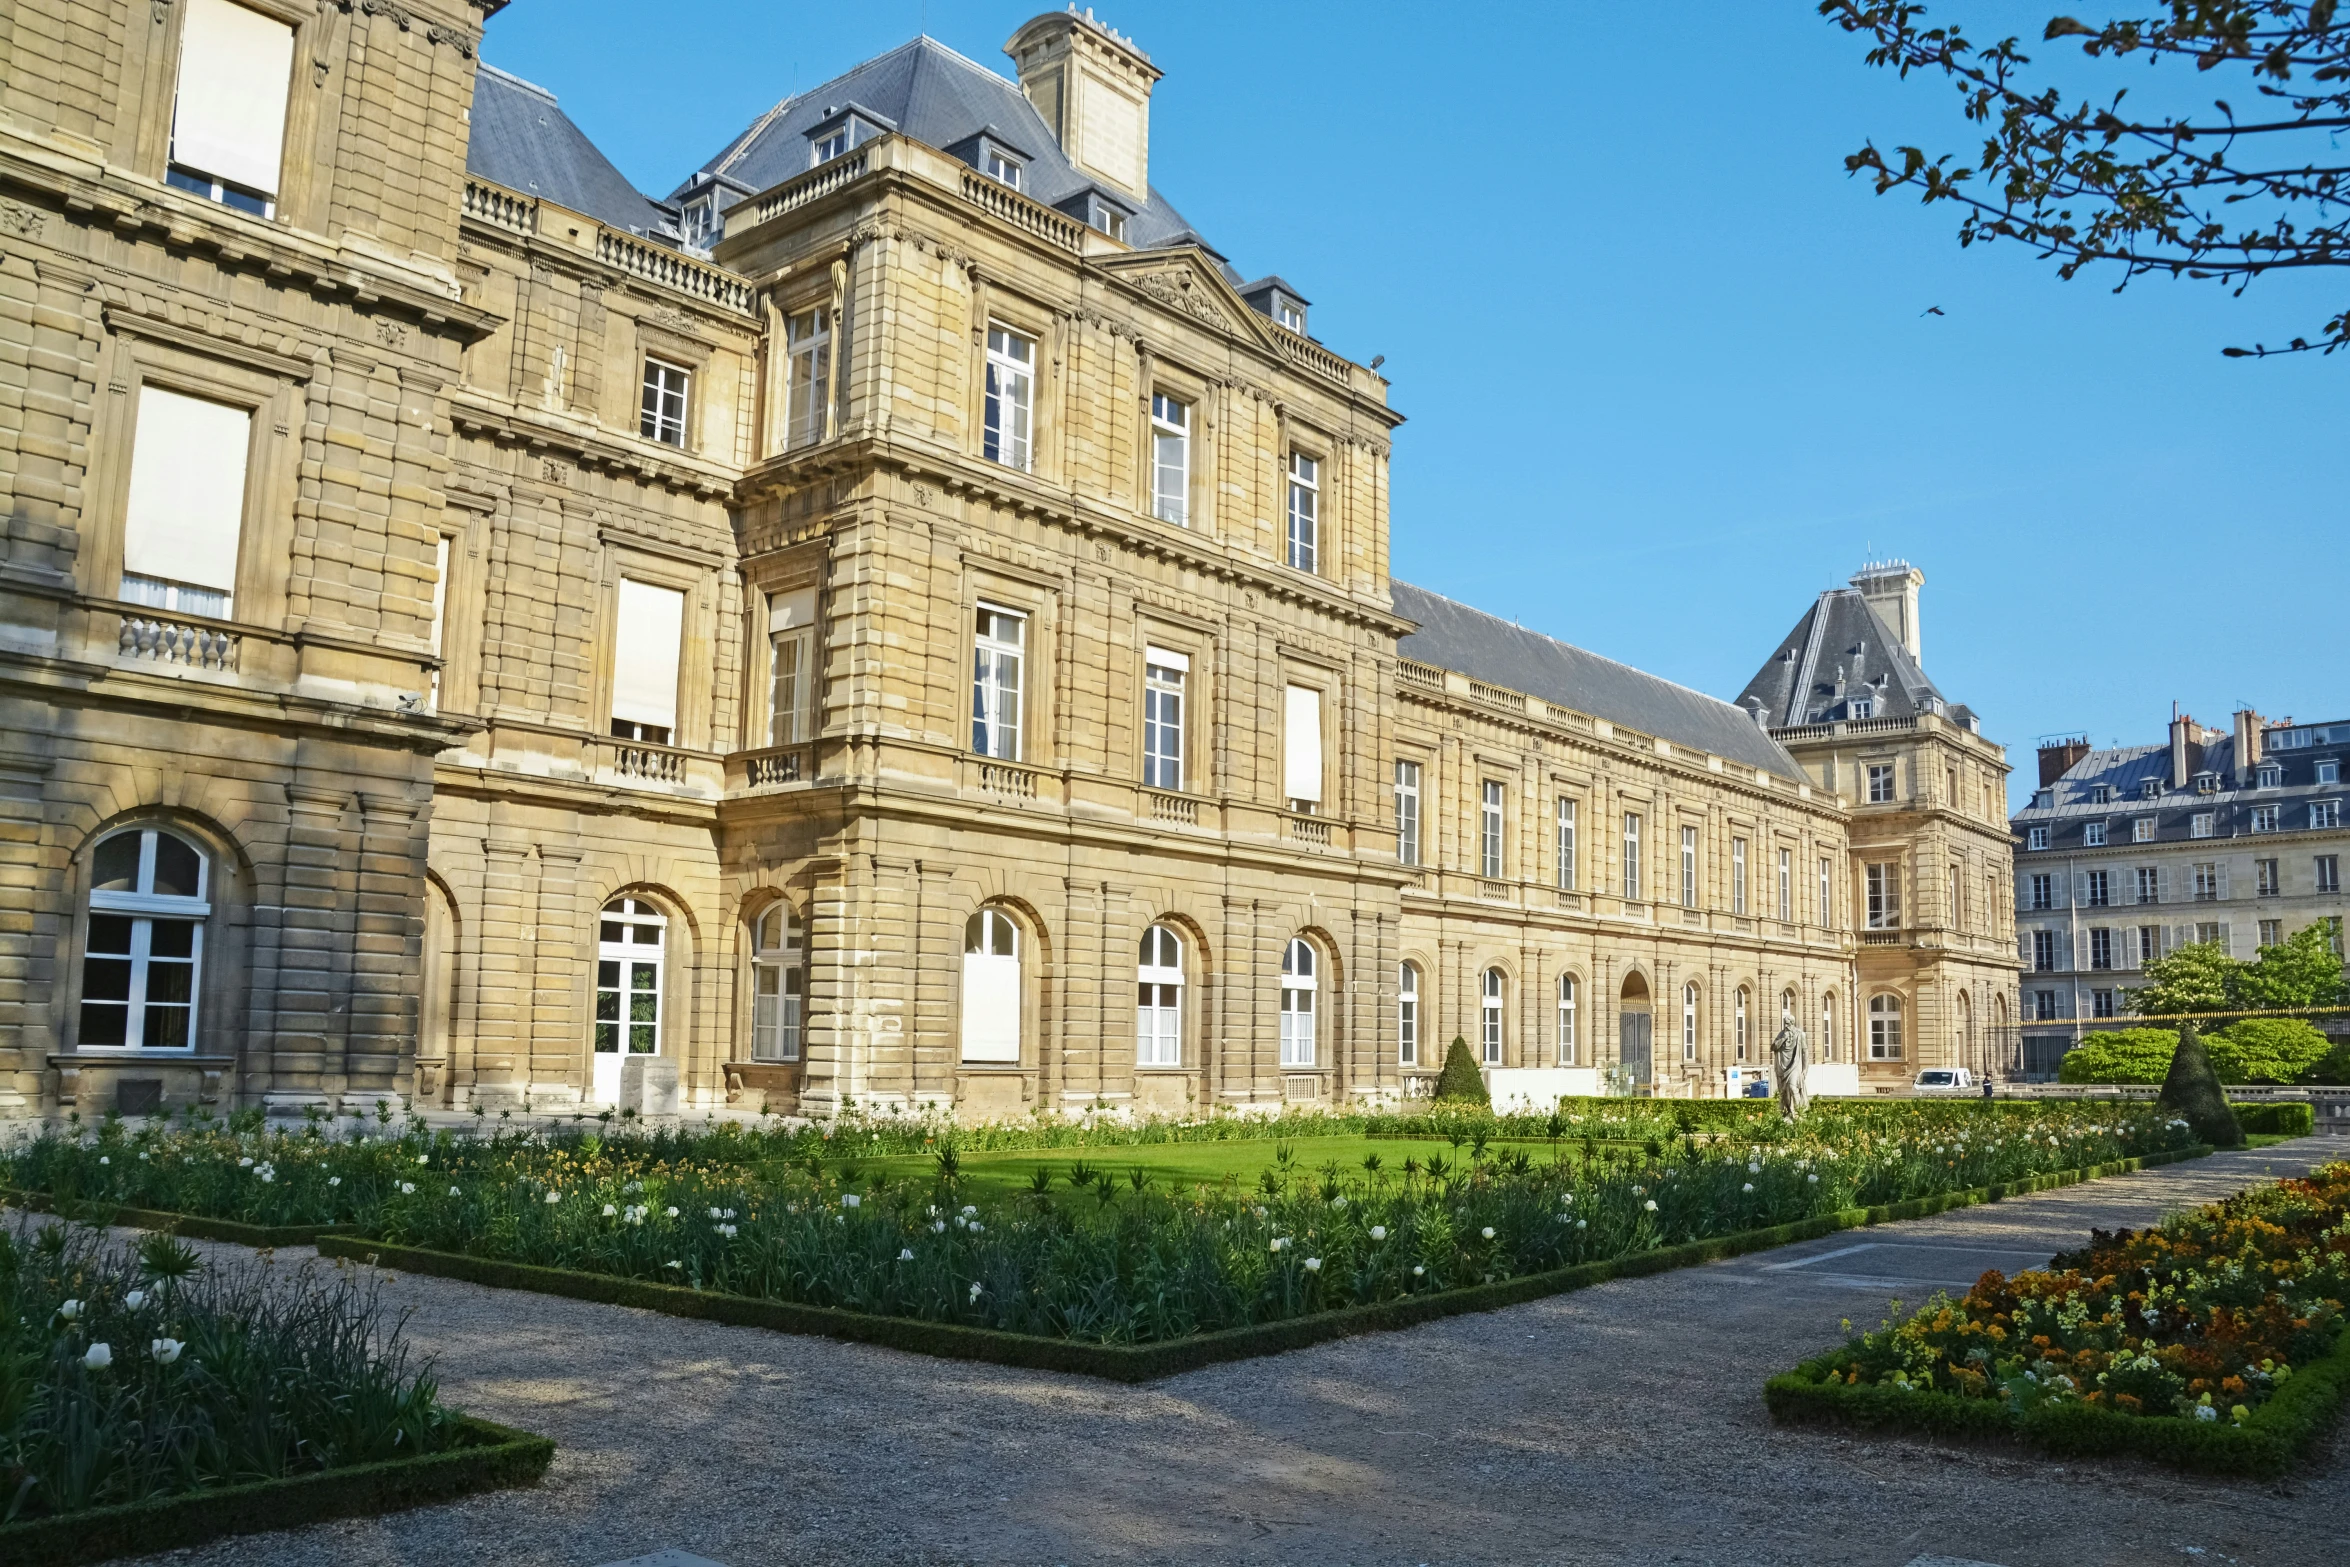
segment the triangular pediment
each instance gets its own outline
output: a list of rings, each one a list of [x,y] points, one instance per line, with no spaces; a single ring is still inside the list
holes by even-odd
[[[1197,246],[1185,246],[1136,253],[1100,260],[1097,265],[1161,304],[1199,322],[1260,343],[1270,342],[1259,314],[1248,306]]]

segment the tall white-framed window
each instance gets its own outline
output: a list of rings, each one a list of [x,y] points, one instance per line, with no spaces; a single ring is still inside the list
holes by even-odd
[[[1680,900],[1683,908],[1692,909],[1698,907],[1698,830],[1693,826],[1684,826],[1681,830],[1680,853]]]
[[[974,912],[966,922],[961,995],[960,1057],[966,1063],[1015,1064],[1021,1059],[1022,1019],[1021,929],[1005,910],[990,906]]]
[[[613,651],[611,734],[619,738],[659,745],[671,745],[677,720],[685,597],[682,590],[622,577],[616,597]]]
[[[1685,983],[1682,990],[1681,1025],[1681,1058],[1685,1063],[1695,1061],[1697,1054],[1698,1024],[1698,987],[1693,983]]]
[[[1163,925],[1153,925],[1143,934],[1138,961],[1137,1065],[1145,1067],[1178,1067],[1182,1061],[1182,1002],[1184,985],[1183,944],[1177,932]]]
[[[777,747],[803,744],[813,738],[816,678],[814,641],[815,589],[769,595],[769,629],[771,657],[768,746]]]
[[[1484,1064],[1499,1066],[1504,1059],[1505,977],[1498,968],[1489,968],[1481,975],[1480,994],[1480,1035]]]
[[[438,712],[441,702],[444,649],[449,575],[452,561],[452,538],[446,534],[435,534],[435,577],[430,604],[429,646],[436,662],[429,676],[428,706]]]
[[[280,186],[296,33],[288,24],[227,0],[186,0],[166,182],[173,186],[256,215],[270,216]]]
[[[1749,911],[1749,885],[1748,840],[1734,837],[1732,845],[1732,910],[1734,915],[1746,915]]]
[[[1143,765],[1145,786],[1172,791],[1182,791],[1185,780],[1185,701],[1189,667],[1188,655],[1154,647],[1146,649],[1143,734],[1144,748]]]
[[[1001,326],[991,325],[987,330],[983,422],[983,457],[991,461],[1025,471],[1031,466],[1035,352],[1034,341]]]
[[[1280,1065],[1284,1068],[1312,1068],[1317,1062],[1316,1000],[1318,955],[1311,943],[1302,938],[1292,938],[1285,948],[1281,978],[1279,1039]]]
[[[1481,787],[1480,836],[1480,871],[1485,880],[1498,880],[1503,876],[1504,815],[1505,785],[1498,780],[1484,780]]]
[[[167,612],[225,619],[232,615],[246,493],[253,418],[251,411],[147,384],[140,387],[124,528],[120,599]]]
[[[1623,818],[1622,855],[1622,896],[1628,900],[1639,900],[1641,896],[1641,837],[1642,819],[1639,813],[1626,813]]]
[[[1560,891],[1574,891],[1577,885],[1577,802],[1572,798],[1563,796],[1556,799],[1555,826],[1556,882]]]
[[[753,960],[753,1060],[791,1063],[801,1058],[805,986],[805,955],[801,923],[788,903],[778,900],[761,913],[754,925]]]
[[[2337,828],[2341,825],[2341,800],[2326,800],[2310,803],[2309,808],[2309,825],[2312,830],[2321,830]]]
[[[196,846],[166,829],[130,828],[101,839],[92,852],[77,1048],[170,1051],[191,1049],[196,1045],[204,924],[211,914],[208,859]]]
[[[621,898],[606,905],[600,916],[595,1008],[592,1030],[594,1099],[608,1103],[616,1099],[621,1083],[621,1065],[626,1056],[659,1054],[663,1022],[663,974],[666,945],[666,919],[654,904],[641,899]]]
[[[1190,477],[1190,406],[1164,393],[1153,393],[1151,412],[1153,462],[1152,507],[1155,518],[1180,526],[1188,526],[1188,501]]]
[[[1395,764],[1394,788],[1399,862],[1406,865],[1421,864],[1421,763],[1399,759]]]
[[[795,448],[822,442],[827,432],[827,407],[831,383],[832,334],[829,308],[819,306],[789,317],[786,331],[789,360],[786,399],[786,447]]]
[[[2155,841],[2157,830],[2157,818],[2149,816],[2140,816],[2132,820],[2132,842],[2142,843]]]
[[[686,446],[691,373],[688,369],[649,356],[645,359],[640,408],[640,434],[646,438],[678,448]]]
[[[1832,1062],[1838,1059],[1839,1046],[1836,999],[1833,991],[1822,995],[1821,1034],[1816,1057],[1820,1061]]]
[[[1876,862],[1866,865],[1864,870],[1867,904],[1866,919],[1868,928],[1874,930],[1896,930],[1902,926],[1902,895],[1899,862]]]
[[[2084,846],[2089,847],[2102,847],[2107,845],[2107,824],[2103,822],[2091,822],[2084,825]]]
[[[1900,997],[1887,993],[1880,993],[1871,997],[1868,1005],[1869,1023],[1869,1052],[1871,1060],[1896,1061],[1903,1059],[1903,1009]]]
[[[1022,614],[981,603],[975,618],[972,701],[972,750],[979,756],[1018,761],[1022,754],[1022,686],[1027,618]]]
[[[1817,924],[1824,928],[1832,928],[1834,924],[1832,864],[1831,858],[1822,856],[1817,861]]]
[[[1793,903],[1792,850],[1782,847],[1777,853],[1777,872],[1776,895],[1777,918],[1784,923],[1792,923],[1794,918]]]
[[[1311,574],[1317,571],[1318,547],[1319,459],[1293,449],[1288,460],[1288,511],[1287,560],[1291,567]]]
[[[1398,982],[1398,1037],[1399,1063],[1404,1066],[1419,1065],[1419,970],[1416,964],[1407,961],[1399,965]]]
[[[1744,1061],[1748,1055],[1750,998],[1748,988],[1741,986],[1735,990],[1733,1001],[1733,1042],[1737,1060]]]
[[[1563,973],[1558,978],[1556,1008],[1556,1064],[1562,1067],[1575,1066],[1578,1046],[1577,1009],[1578,999],[1576,977],[1570,973]]]
[[[1893,801],[1895,797],[1895,769],[1893,764],[1867,764],[1867,798],[1870,803],[1884,803]]]
[[[1283,769],[1285,795],[1293,812],[1311,815],[1318,810],[1323,790],[1323,740],[1322,691],[1312,687],[1293,685],[1284,687]]]

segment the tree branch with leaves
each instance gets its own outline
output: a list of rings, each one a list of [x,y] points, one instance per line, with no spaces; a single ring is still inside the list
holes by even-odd
[[[2047,22],[2042,41],[2077,39],[2091,60],[2190,65],[2198,74],[2243,78],[2243,113],[2226,97],[2197,112],[2140,112],[2123,87],[2101,102],[2028,81],[2032,61],[2014,37],[1979,47],[1956,25],[1928,25],[1924,6],[1909,0],[1820,0],[1819,14],[1870,41],[1866,62],[1902,76],[1939,72],[1959,91],[1967,119],[1986,128],[1981,154],[1973,166],[1908,145],[1885,154],[1872,143],[1844,160],[1849,173],[1873,175],[1876,193],[1913,189],[1925,204],[1948,203],[1961,210],[1960,244],[2007,240],[2031,246],[2067,280],[2101,262],[2123,269],[2116,292],[2146,272],[2218,282],[2238,294],[2263,274],[2350,267],[2350,164],[2338,135],[2350,127],[2350,27],[2335,0],[2171,0],[2150,17],[2089,24],[2061,15]],[[2222,350],[2233,358],[2350,348],[2350,309],[2343,309],[2311,336]]]

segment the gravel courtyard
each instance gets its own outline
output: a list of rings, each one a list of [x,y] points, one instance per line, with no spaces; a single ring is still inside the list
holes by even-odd
[[[561,1447],[545,1486],[392,1517],[241,1539],[149,1560],[198,1567],[480,1563],[583,1567],[675,1547],[731,1566],[908,1563],[1477,1563],[1902,1564],[1927,1554],[2024,1567],[2138,1567],[2165,1561],[2276,1567],[2350,1562],[2350,1441],[2283,1486],[2200,1481],[2134,1465],[2062,1465],[2010,1454],[1775,1429],[1759,1397],[1765,1375],[1836,1340],[1840,1318],[1871,1322],[1887,1303],[2040,1261],[2098,1226],[2134,1225],[2350,1148],[2310,1138],[1598,1288],[1509,1309],[1189,1374],[1143,1389],[941,1360],[406,1276],[389,1286],[458,1407],[553,1436]]]

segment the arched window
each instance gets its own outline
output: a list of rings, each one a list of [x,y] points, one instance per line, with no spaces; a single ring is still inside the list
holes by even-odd
[[[753,1060],[787,1062],[800,1060],[805,990],[803,939],[801,925],[788,903],[778,900],[759,916],[754,928],[754,981]]]
[[[1971,997],[1962,989],[1956,993],[1957,1004],[1953,1040],[1955,1063],[1970,1066],[1979,1066],[1973,1055],[1974,1034]]]
[[[1182,943],[1176,932],[1164,926],[1153,926],[1143,933],[1138,960],[1138,1065],[1146,1067],[1173,1067],[1181,1065],[1181,1005],[1184,981]]]
[[[187,1050],[195,1045],[204,920],[209,916],[208,862],[188,841],[160,829],[130,829],[105,838],[93,852],[77,1045],[95,1049]]]
[[[1301,938],[1292,938],[1285,950],[1281,982],[1280,1019],[1280,1065],[1285,1068],[1309,1068],[1315,1065],[1317,1039],[1315,1011],[1317,954],[1311,944]]]
[[[666,920],[654,905],[642,899],[623,898],[606,905],[600,920],[591,1089],[598,1102],[614,1102],[619,1095],[622,1061],[626,1055],[651,1055],[659,1052],[662,1020],[662,972],[664,964]]]
[[[1575,977],[1571,974],[1561,974],[1558,983],[1556,1050],[1558,1065],[1563,1067],[1575,1065],[1577,1049],[1577,991]]]
[[[1815,1049],[1815,1059],[1822,1062],[1832,1062],[1837,1059],[1838,1049],[1836,1026],[1836,1008],[1834,992],[1823,993],[1820,1032],[1820,1037]]]
[[[1887,993],[1871,996],[1868,1006],[1869,1030],[1869,1054],[1871,1060],[1899,1061],[1903,1054],[1902,1023],[1902,1003],[1900,997]]]
[[[962,983],[961,1059],[966,1062],[1016,1064],[1021,1058],[1022,988],[1019,926],[1004,910],[988,907],[973,913],[966,925]]]
[[[1686,983],[1682,993],[1681,1039],[1681,1055],[1684,1062],[1693,1062],[1697,1054],[1697,1023],[1698,987],[1693,983]]]
[[[1736,1059],[1743,1061],[1748,1057],[1749,1035],[1749,990],[1741,985],[1734,994],[1734,1040]]]
[[[1419,1011],[1419,971],[1415,963],[1405,962],[1400,965],[1398,983],[1398,1023],[1399,1063],[1405,1066],[1418,1065]]]
[[[1504,1015],[1504,976],[1498,968],[1488,968],[1481,977],[1481,1037],[1483,1060],[1487,1065],[1500,1065],[1503,1059]]]

